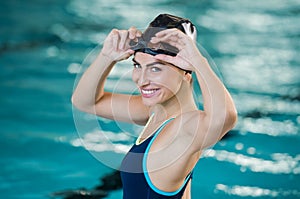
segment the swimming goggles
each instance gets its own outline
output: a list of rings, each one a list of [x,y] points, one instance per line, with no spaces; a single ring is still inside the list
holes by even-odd
[[[129,44],[132,47],[130,48],[136,52],[134,53],[141,52],[146,53],[154,56],[159,54],[163,54],[172,56],[176,56],[178,52],[179,52],[177,48],[173,47],[168,44],[161,42],[159,47],[157,48],[150,48],[148,45],[149,41],[148,43],[143,37],[139,37],[137,42],[131,40]]]
[[[130,48],[136,52],[134,53],[140,52],[149,54],[153,56],[160,54],[163,54],[175,57],[179,51],[178,49],[168,44],[161,42],[159,48],[152,48],[148,47],[148,43],[150,43],[146,41],[141,37],[139,37],[137,42],[131,40],[129,44],[132,47]],[[186,70],[172,64],[170,64],[190,74],[192,73],[192,71]],[[164,49],[168,49],[169,50],[164,50]],[[162,47],[163,49],[160,48]]]

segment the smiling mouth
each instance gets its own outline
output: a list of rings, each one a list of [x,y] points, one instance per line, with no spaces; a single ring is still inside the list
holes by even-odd
[[[159,89],[140,89],[141,93],[143,97],[149,97],[147,98],[154,96],[158,90],[161,90]]]

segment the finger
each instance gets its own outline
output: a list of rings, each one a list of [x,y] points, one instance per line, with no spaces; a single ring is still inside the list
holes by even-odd
[[[137,37],[141,37],[142,35],[142,31],[138,30],[137,31],[136,37],[137,35]]]
[[[118,43],[119,37],[118,30],[117,29],[113,29],[111,32],[112,45],[114,50],[116,51],[118,47]]]
[[[118,59],[119,61],[128,59],[134,52],[134,51],[130,49],[126,51],[124,52],[126,53],[122,53],[122,54]]]
[[[132,39],[134,39],[138,37],[141,37],[142,36],[142,32],[139,30],[135,28],[137,27],[132,27],[128,30],[129,34],[129,38]]]
[[[178,42],[175,42],[171,41],[167,43],[170,44],[170,45],[175,47],[179,50],[182,50],[183,49],[183,45]]]
[[[155,55],[154,58],[162,61],[170,63],[175,65],[176,63],[175,58],[172,56],[167,55],[163,54],[157,54],[159,55]]]
[[[183,36],[179,34],[181,33],[175,32],[171,32],[167,34],[165,34],[160,36],[152,37],[150,41],[152,42],[150,43],[155,43],[164,42],[168,43],[172,42],[176,42],[183,43],[183,41],[182,41],[184,37],[181,37]]]
[[[125,52],[128,53],[129,55],[133,55],[135,51],[131,49],[129,49]]]
[[[155,34],[155,36],[160,37],[164,36],[165,35],[171,33],[169,32],[173,32],[177,30],[178,29],[173,28],[171,29],[167,29],[160,31]]]
[[[129,38],[131,41],[138,42],[138,38],[142,36],[142,32],[134,27],[131,27],[129,30]]]
[[[179,35],[185,34],[183,32],[176,28],[171,28],[173,29],[166,29],[159,32],[154,35],[157,37],[163,37],[167,35],[176,35],[181,36]]]
[[[175,41],[179,38],[176,39],[174,36],[172,39],[170,35],[167,35],[163,37],[152,37],[150,41],[150,42],[155,44],[161,42],[169,43],[167,42],[171,41]]]
[[[120,50],[124,49],[126,41],[128,38],[128,31],[126,30],[122,30],[118,32],[121,33],[118,35],[120,35],[119,50]]]
[[[136,35],[138,34],[138,30],[134,27],[132,27],[128,29],[128,38],[130,38],[126,41],[125,46],[126,48],[130,48],[136,44],[136,42],[138,42],[137,36]]]
[[[184,58],[180,56],[173,57],[173,56],[166,55],[162,54],[159,54],[154,57],[154,58],[164,62],[166,62],[175,66],[178,68],[182,69],[183,70],[191,70],[189,61]]]
[[[128,30],[129,34],[129,39],[133,39],[131,40],[135,39],[137,33],[137,29],[134,27],[132,27]]]

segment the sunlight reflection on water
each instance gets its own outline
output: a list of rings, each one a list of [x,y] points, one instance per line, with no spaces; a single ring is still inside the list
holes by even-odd
[[[229,195],[234,195],[242,197],[261,197],[266,196],[274,198],[288,197],[289,196],[296,197],[300,197],[300,191],[298,190],[284,190],[284,191],[280,189],[267,189],[258,187],[244,186],[237,185],[233,186],[230,186],[222,184],[217,184],[215,188],[214,192],[217,193],[220,191],[227,193]]]
[[[227,162],[232,163],[239,166],[244,170],[245,168],[250,170],[253,172],[262,172],[276,174],[300,174],[300,154],[293,157],[291,155],[287,154],[278,153],[270,154],[271,160],[264,159],[250,156],[228,151],[222,150],[215,150],[211,149],[208,153],[205,153],[205,157],[214,158],[219,161],[223,161]]]

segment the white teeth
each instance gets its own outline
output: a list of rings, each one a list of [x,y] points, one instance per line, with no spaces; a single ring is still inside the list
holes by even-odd
[[[156,91],[158,90],[154,89],[148,90],[143,90],[142,88],[141,92],[142,90],[142,93],[147,95],[152,94]]]

